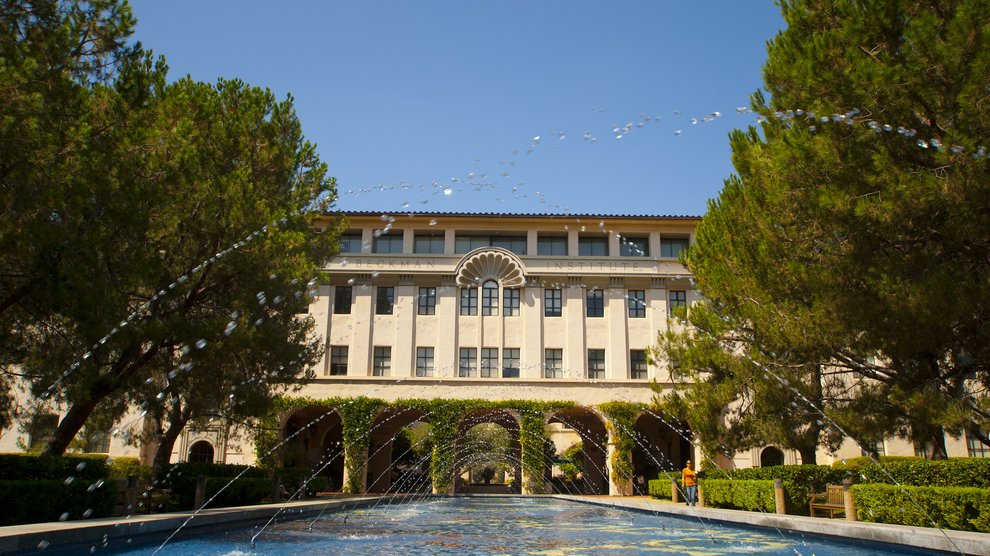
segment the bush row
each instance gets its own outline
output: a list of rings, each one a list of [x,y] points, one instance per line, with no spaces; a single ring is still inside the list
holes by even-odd
[[[702,479],[699,484],[707,507],[738,509],[753,511],[761,511],[773,513],[775,509],[773,480],[721,479]]]
[[[0,500],[3,500],[3,511],[0,511],[0,526],[57,521],[66,512],[68,520],[76,520],[91,517],[107,517],[111,515],[117,495],[115,486],[111,480],[100,484],[101,479],[83,479],[79,478],[66,485],[65,480],[39,479],[0,480]]]
[[[784,488],[786,510],[788,514],[797,515],[807,515],[810,499],[810,493],[824,492],[828,484],[841,484],[842,480],[847,477],[847,471],[827,466],[811,465],[785,465],[781,466],[763,467],[709,472],[708,476],[714,479],[739,480],[772,480],[778,478],[782,479]]]
[[[927,527],[936,526],[942,528],[990,533],[990,490],[970,487],[904,486],[881,484],[853,485],[852,490],[857,516],[860,521]]]
[[[927,460],[916,457],[901,457],[881,456],[878,463],[867,457],[854,458],[834,463],[832,468],[852,475],[858,483],[902,484],[912,486],[967,487],[990,488],[990,458],[950,458],[946,460]]]
[[[69,477],[87,480],[104,479],[108,477],[107,454],[76,454],[59,457],[46,457],[30,454],[5,453],[0,455],[0,477],[11,480],[25,480],[30,479],[63,481]]]

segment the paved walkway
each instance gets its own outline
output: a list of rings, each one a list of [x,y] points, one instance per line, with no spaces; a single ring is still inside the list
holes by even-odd
[[[711,508],[689,507],[685,505],[643,496],[628,497],[555,495],[556,498],[565,499],[585,503],[652,513],[661,513],[701,518],[746,525],[776,528],[820,535],[879,542],[958,554],[962,553],[983,556],[990,556],[990,534],[895,525],[849,521],[842,519],[830,519]]]

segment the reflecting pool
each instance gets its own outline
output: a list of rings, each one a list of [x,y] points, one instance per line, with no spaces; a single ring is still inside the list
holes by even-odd
[[[251,548],[252,529],[238,530],[169,543],[160,554],[244,556],[264,555],[375,554],[566,554],[746,554],[802,556],[908,554],[924,554],[907,549],[831,541],[795,532],[744,528],[679,516],[653,515],[547,498],[499,497],[460,497],[435,499],[419,503],[382,505],[323,515],[310,529],[312,518],[275,524],[258,537],[256,548]],[[133,550],[125,554],[150,555],[157,546]]]

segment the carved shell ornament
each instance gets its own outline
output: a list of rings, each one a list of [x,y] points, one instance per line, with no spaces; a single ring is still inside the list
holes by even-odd
[[[463,287],[479,286],[490,280],[496,281],[503,287],[520,287],[526,284],[524,269],[521,260],[513,253],[503,248],[485,247],[473,251],[467,254],[458,265],[456,273],[456,283]]]

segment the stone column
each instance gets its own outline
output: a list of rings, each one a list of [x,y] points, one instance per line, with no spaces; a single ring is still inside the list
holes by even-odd
[[[351,494],[362,494],[366,492],[367,488],[367,461],[368,453],[367,448],[364,448],[355,456],[358,460],[358,465],[353,465],[350,454],[353,450],[346,450],[344,456],[344,468],[342,481],[343,483],[342,492],[347,492]],[[353,466],[357,469],[360,476],[358,482],[358,487],[356,492],[349,491],[350,479],[350,473],[349,468]]]
[[[849,479],[844,479],[842,483],[843,488],[845,512],[846,520],[853,521],[857,521],[856,509],[851,489],[852,481]]]
[[[605,290],[606,316],[609,333],[606,355],[606,378],[610,380],[625,380],[630,378],[629,366],[628,324],[627,319],[628,315],[625,285],[623,278],[609,278],[609,287]]]
[[[606,456],[606,462],[609,478],[609,496],[628,496],[632,495],[632,478],[620,478],[613,466],[613,460],[617,454],[618,441],[617,434],[609,431],[609,437]],[[632,454],[627,454],[628,462],[631,468],[631,463]]]
[[[786,514],[785,495],[782,478],[776,478],[772,481],[774,482],[775,512],[778,514]]]

